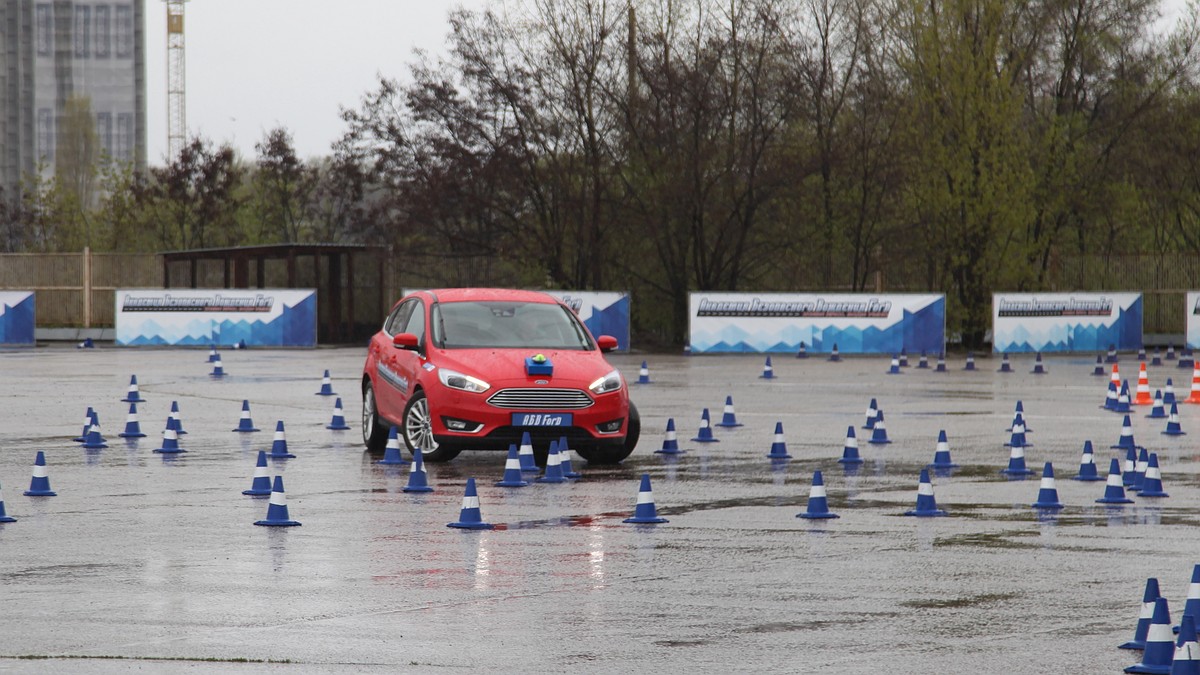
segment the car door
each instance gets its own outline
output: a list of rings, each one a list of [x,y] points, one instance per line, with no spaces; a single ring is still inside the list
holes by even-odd
[[[407,390],[401,384],[403,380],[398,371],[398,354],[403,351],[395,347],[392,342],[393,336],[402,332],[418,303],[416,299],[409,299],[398,305],[385,322],[382,331],[373,340],[370,348],[375,361],[375,371],[374,375],[377,412],[391,422],[399,422],[404,406],[407,402]]]
[[[395,375],[395,386],[403,398],[399,414],[403,415],[403,410],[416,386],[422,367],[425,361],[426,343],[427,310],[425,304],[421,299],[413,298],[414,305],[401,332],[414,334],[417,338],[418,350],[393,349],[394,358],[391,368]]]

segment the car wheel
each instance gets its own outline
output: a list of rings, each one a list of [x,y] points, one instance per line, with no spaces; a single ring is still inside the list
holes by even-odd
[[[417,447],[421,447],[423,460],[431,462],[445,462],[453,459],[460,453],[460,449],[441,446],[435,441],[432,430],[432,415],[428,400],[423,390],[418,390],[413,394],[405,408],[403,426],[401,430],[405,442],[410,452]]]
[[[640,437],[640,416],[634,404],[630,401],[629,408],[629,416],[627,422],[627,431],[624,444],[620,447],[589,448],[582,447],[575,450],[580,457],[592,464],[615,464],[624,460],[633,452]]]
[[[368,451],[375,452],[383,452],[386,448],[388,430],[377,413],[377,408],[372,384],[368,379],[363,386],[362,428],[363,440]]]

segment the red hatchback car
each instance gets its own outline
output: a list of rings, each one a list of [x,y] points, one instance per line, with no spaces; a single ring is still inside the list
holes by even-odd
[[[464,449],[505,450],[528,431],[539,459],[545,457],[550,442],[566,435],[570,448],[590,463],[616,463],[633,452],[641,427],[623,377],[602,355],[618,346],[613,336],[594,337],[569,307],[548,294],[530,291],[494,289],[441,289],[414,292],[399,301],[370,342],[362,377],[364,442],[370,451],[384,450],[390,426],[396,426],[410,451],[419,446],[426,461],[450,461]]]

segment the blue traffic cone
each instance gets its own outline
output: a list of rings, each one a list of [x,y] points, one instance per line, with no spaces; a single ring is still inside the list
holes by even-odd
[[[209,363],[214,363],[219,360],[219,356],[217,352],[215,344],[210,344],[210,350],[207,361]]]
[[[222,362],[219,355],[217,359],[213,364],[213,369],[210,374],[210,377],[215,378],[221,378],[225,376]]]
[[[898,356],[898,364],[901,368],[905,368],[909,366],[907,354],[906,349],[902,348]]]
[[[1125,673],[1147,673],[1157,675],[1169,675],[1175,648],[1175,640],[1172,634],[1168,600],[1161,596],[1156,599],[1150,624],[1146,636],[1142,659],[1139,663],[1124,669]]]
[[[1111,364],[1118,363],[1119,359],[1117,353],[1115,345],[1110,344],[1108,350],[1106,358],[1106,362]]]
[[[1119,459],[1112,458],[1108,474],[1105,492],[1102,498],[1095,500],[1096,503],[1107,504],[1122,504],[1133,503],[1133,500],[1128,498],[1125,493]]]
[[[330,430],[347,430],[350,428],[345,421],[341,397],[336,398],[331,422],[325,427]]]
[[[966,358],[964,370],[968,371],[972,371],[976,370],[975,360],[973,352],[968,352]]]
[[[329,396],[335,396],[336,394],[333,390],[331,380],[330,372],[327,368],[323,374],[322,382],[319,391],[314,395]]]
[[[264,496],[269,496],[271,493],[271,480],[268,470],[266,451],[260,450],[258,453],[257,461],[252,481],[252,485],[250,489],[242,491],[243,495],[259,497]]]
[[[829,511],[826,492],[821,471],[818,470],[814,472],[806,511],[799,514],[795,517],[807,519],[830,519],[839,518],[838,515]]]
[[[887,374],[901,374],[899,359],[895,354],[893,354]]]
[[[287,505],[282,476],[276,475],[270,495],[268,510],[266,519],[257,521],[253,524],[260,526],[271,526],[275,527],[294,526],[300,526],[300,522],[290,519]]]
[[[722,419],[716,426],[724,428],[731,428],[744,426],[737,421],[731,396],[727,396],[725,401]]]
[[[1032,374],[1039,374],[1037,375],[1045,374],[1048,372],[1045,368],[1043,362],[1041,352],[1036,353],[1034,368],[1033,366]]]
[[[940,430],[935,451],[935,456],[933,461],[928,467],[938,469],[950,469],[960,466],[952,461],[951,455],[945,430]]]
[[[467,478],[459,519],[457,522],[448,523],[447,527],[472,530],[493,529],[494,526],[483,521],[481,516],[480,503],[476,490],[475,478]]]
[[[1151,411],[1144,417],[1151,419],[1162,419],[1167,418],[1163,396],[1161,390],[1156,390],[1153,401]]]
[[[388,437],[385,448],[385,453],[383,458],[376,463],[386,465],[399,465],[408,464],[407,460],[403,459],[401,452],[400,443],[397,427],[391,426],[389,429]]]
[[[531,438],[529,432],[523,432],[518,451],[519,458],[522,472],[529,473],[540,473],[541,469],[537,466]]]
[[[878,408],[876,399],[872,398],[866,412],[866,419],[862,428],[868,430],[873,429],[878,416]]]
[[[176,431],[178,435],[184,435],[188,433],[183,427],[179,407],[177,401],[172,401],[171,408],[170,407],[169,417],[174,420]]]
[[[1107,387],[1105,403],[1100,407],[1110,411],[1114,411],[1117,409],[1118,397],[1118,389],[1116,383],[1109,381]]]
[[[1177,403],[1172,403],[1166,429],[1161,433],[1165,435],[1177,436],[1187,434],[1181,428],[1179,420],[1178,407]]]
[[[796,358],[802,359],[806,359],[808,356],[806,343],[802,340],[799,344],[798,350],[796,354]]]
[[[1167,378],[1167,380],[1163,390],[1163,402],[1164,406],[1172,405],[1177,402],[1172,378]]]
[[[187,451],[179,446],[177,430],[175,426],[175,422],[173,418],[167,417],[166,426],[163,432],[163,439],[162,446],[154,450],[155,453],[168,454],[179,454]]]
[[[277,424],[270,452],[268,456],[271,460],[295,458],[297,456],[289,452],[285,434],[284,423],[280,419]]]
[[[655,451],[656,454],[667,454],[669,455],[680,454],[685,451],[679,449],[675,424],[673,418],[669,418],[667,422],[664,438],[661,449]]]
[[[1171,666],[1170,675],[1200,675],[1200,647],[1197,643],[1196,625],[1194,616],[1185,609],[1180,626],[1179,636],[1177,640]]]
[[[1136,479],[1136,466],[1138,458],[1136,448],[1127,448],[1126,455],[1122,471],[1123,475],[1123,485],[1126,487],[1131,487]]]
[[[669,521],[657,515],[655,504],[651,487],[650,477],[648,473],[642,473],[634,516],[623,520],[624,523],[647,524],[665,523]]]
[[[1011,476],[1026,476],[1035,474],[1034,470],[1027,468],[1024,453],[1024,445],[1019,446],[1015,444],[1011,446],[1009,462],[1007,467],[999,472]]]
[[[1093,376],[1103,376],[1107,374],[1103,366],[1103,361],[1102,356],[1098,354],[1096,357],[1096,363],[1092,373]]]
[[[81,443],[85,442],[88,431],[91,426],[94,412],[93,408],[89,406],[86,413],[82,428],[81,434],[77,437],[73,439],[74,442]]]
[[[639,375],[636,384],[647,384],[651,383],[648,366],[646,361],[642,361],[639,371]]]
[[[496,482],[495,485],[501,487],[524,487],[530,484],[523,478],[521,465],[516,444],[510,444],[505,464],[505,468],[502,480]]]
[[[92,417],[92,421],[81,447],[88,449],[99,449],[108,447],[106,441],[103,437],[101,432],[97,413],[93,411]]]
[[[1145,498],[1158,498],[1169,497],[1168,493],[1164,491],[1161,478],[1161,473],[1157,453],[1150,453],[1146,470],[1139,496]]]
[[[1009,373],[1013,372],[1011,366],[1007,352],[1002,355],[1002,361],[998,372],[1005,373]]]
[[[1094,458],[1092,442],[1085,439],[1078,474],[1071,479],[1075,480],[1092,482],[1102,480],[1098,473]]]
[[[918,363],[916,367],[919,369],[929,369],[928,359],[924,350],[922,350],[919,356]]]
[[[788,453],[783,431],[783,427],[781,422],[777,422],[775,427],[774,438],[769,450],[767,457],[771,459],[791,459],[791,455]]]
[[[834,343],[832,347],[830,355],[828,359],[831,362],[840,362],[841,359],[837,343]]]
[[[693,442],[710,443],[719,442],[719,440],[714,438],[710,424],[710,417],[708,408],[704,408],[702,412],[699,430],[697,436],[691,439]]]
[[[423,465],[421,449],[418,447],[413,449],[413,461],[410,470],[408,482],[402,491],[408,493],[422,493],[433,492],[434,488],[428,485],[427,475]]]
[[[1135,463],[1135,467],[1132,480],[1129,487],[1134,492],[1139,492],[1144,488],[1145,475],[1149,465],[1149,457],[1147,449],[1139,446],[1138,449],[1140,452]]]
[[[762,379],[774,379],[773,369],[771,361],[771,357],[768,355],[765,360],[765,361],[762,373],[760,377]]]
[[[862,464],[864,460],[860,457],[858,446],[858,442],[855,434],[854,425],[847,426],[847,434],[844,442],[843,457],[837,461],[842,464],[851,465]]]
[[[140,397],[136,375],[131,375],[130,382],[126,397],[120,400],[123,402],[134,403],[144,403],[146,401]]]
[[[1003,444],[1007,447],[1017,446],[1020,447],[1031,447],[1026,438],[1026,429],[1022,413],[1018,412],[1014,414],[1014,419],[1008,430],[1011,432],[1010,441]]]
[[[1165,356],[1165,360],[1171,361],[1176,359],[1175,349],[1173,343],[1169,343]]]
[[[582,477],[582,474],[573,470],[570,447],[566,436],[561,436],[559,440],[559,454],[561,461],[561,470],[564,477],[570,479],[578,479]]]
[[[939,352],[935,368],[935,372],[947,372],[944,352]]]
[[[1125,415],[1123,419],[1122,426],[1118,442],[1109,447],[1113,449],[1125,449],[1136,446],[1133,435],[1131,420],[1129,415]]]
[[[34,463],[30,488],[22,494],[26,496],[55,496],[58,494],[51,490],[46,467],[45,457],[43,451],[38,451]]]
[[[1128,384],[1128,380],[1122,382],[1116,405],[1113,410],[1114,412],[1121,413],[1127,413],[1131,412],[1131,401]]]
[[[1185,605],[1182,614],[1186,616],[1189,615],[1195,617],[1200,616],[1200,564],[1194,565]]]
[[[1139,347],[1137,354],[1137,361],[1141,362],[1145,362],[1147,360],[1146,353],[1144,346]]]
[[[1181,351],[1180,355],[1176,364],[1178,368],[1187,369],[1194,369],[1193,352],[1185,346]]]
[[[260,429],[254,427],[251,416],[250,407],[248,400],[243,400],[238,427],[231,431],[247,433],[260,431]]]
[[[1161,349],[1156,346],[1155,348],[1153,357],[1151,358],[1150,365],[1153,366],[1161,366],[1162,362]]]
[[[1064,508],[1064,506],[1059,500],[1058,493],[1056,487],[1053,467],[1051,462],[1045,462],[1042,479],[1037,500],[1031,506],[1038,509],[1057,510]]]
[[[543,474],[536,479],[535,482],[544,483],[562,483],[566,482],[566,478],[562,475],[561,466],[561,458],[559,450],[559,443],[555,440],[551,440],[550,444],[545,467]]]
[[[0,523],[16,522],[17,519],[13,517],[7,515],[4,504],[2,489],[0,489]]]
[[[871,444],[886,444],[891,443],[887,436],[886,426],[884,417],[884,413],[882,409],[877,409],[876,421],[872,430],[872,437],[867,441]]]
[[[235,349],[247,349],[247,344],[244,339],[240,339],[234,346]]]
[[[905,512],[904,515],[909,516],[926,517],[945,516],[946,512],[938,508],[936,502],[931,481],[927,469],[922,469],[920,475],[917,499],[915,509]]]
[[[90,337],[86,337],[82,342],[77,344],[77,349],[94,349],[94,340]]]
[[[130,403],[125,430],[117,436],[127,438],[135,438],[146,437],[145,433],[141,432],[136,403]]]
[[[1120,645],[1118,649],[1144,650],[1147,636],[1154,613],[1157,599],[1161,597],[1158,579],[1153,577],[1147,579],[1140,608],[1138,620],[1136,625],[1134,638],[1130,641]]]

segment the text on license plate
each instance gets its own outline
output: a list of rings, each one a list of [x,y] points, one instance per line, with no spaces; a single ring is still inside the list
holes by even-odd
[[[572,414],[568,413],[512,413],[512,426],[519,426],[553,427],[571,426],[572,422]]]

